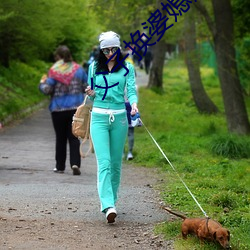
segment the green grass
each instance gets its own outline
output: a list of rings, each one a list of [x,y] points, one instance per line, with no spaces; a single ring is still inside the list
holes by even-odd
[[[3,68],[5,67],[0,67],[0,122],[3,122],[9,115],[13,115],[14,117],[18,118],[23,110],[32,107],[40,102],[46,98],[41,94],[38,89],[38,85],[41,77],[48,69],[48,65],[42,62],[36,61],[29,65],[19,62],[12,62],[9,69]]]
[[[203,214],[178,177],[182,178],[202,207],[211,218],[218,221],[231,231],[231,241],[232,249],[237,250],[250,249],[250,216],[249,209],[250,199],[249,195],[250,181],[250,154],[250,137],[244,136],[231,135],[227,131],[226,121],[219,82],[212,69],[208,68],[201,68],[203,83],[208,94],[214,103],[218,106],[220,113],[216,115],[203,115],[198,112],[194,104],[189,86],[186,67],[181,60],[173,60],[166,65],[164,71],[164,94],[158,94],[150,89],[142,88],[139,91],[140,100],[139,107],[142,119],[144,123],[172,164],[178,174],[173,170],[148,134],[144,127],[136,128],[135,132],[134,165],[158,168],[162,176],[163,184],[159,184],[156,188],[160,190],[162,200],[173,209],[184,213],[191,217],[202,217]],[[192,237],[188,243],[179,238],[181,221],[178,219],[173,222],[162,223],[155,227],[156,232],[162,234],[169,239],[175,239],[175,248],[179,250],[184,249],[220,249],[213,243],[208,243],[201,248],[199,241]],[[250,114],[250,101],[246,99],[248,110]]]

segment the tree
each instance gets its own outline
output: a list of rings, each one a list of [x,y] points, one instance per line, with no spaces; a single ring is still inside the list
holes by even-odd
[[[1,15],[0,22],[0,63],[8,68],[11,59],[27,62],[37,59],[48,60],[55,48],[59,45],[64,43],[71,49],[74,59],[82,60],[83,52],[90,45],[92,47],[92,43],[95,32],[91,25],[95,26],[95,21],[85,9],[89,1],[82,0],[71,2],[62,0],[52,1],[36,0],[34,9],[34,0],[19,1],[13,0],[0,0],[0,11]]]
[[[115,0],[108,1],[108,5],[106,0],[95,0],[95,10],[98,14],[99,22],[101,22],[103,26],[106,30],[112,30],[120,34],[122,38],[121,41],[125,40],[127,42],[132,42],[130,34],[134,34],[138,30],[145,33],[150,37],[147,30],[143,29],[142,23],[146,21],[150,16],[150,14],[158,9],[160,10],[161,8],[160,0],[157,0],[157,4],[155,4],[155,0],[142,0],[139,2],[132,0],[123,1]],[[163,69],[165,57],[166,49],[167,49],[166,42],[166,35],[164,35],[159,42],[152,46],[154,57],[150,74],[148,88],[155,87],[161,90],[163,85]],[[156,34],[149,43],[154,43],[157,38]],[[123,47],[126,45],[122,43]],[[143,46],[142,42],[140,45]],[[137,51],[139,50],[137,47]]]
[[[167,50],[167,45],[166,41],[167,37],[167,32],[169,31],[166,31],[166,32],[159,42],[158,43],[154,37],[153,39],[156,43],[153,47],[152,49],[153,53],[153,57],[152,66],[150,70],[149,81],[147,87],[150,88],[156,88],[161,91],[163,90],[163,71],[165,59],[165,55]],[[161,9],[161,1],[157,0],[156,3],[156,8],[154,11],[157,9]],[[166,15],[166,10],[161,10],[162,15],[162,16]],[[169,25],[169,22],[167,22],[166,25]]]
[[[185,23],[184,27],[185,31],[185,46],[184,46],[188,71],[189,79],[191,90],[196,106],[200,113],[206,113],[210,114],[219,112],[216,106],[211,100],[207,94],[202,83],[200,72],[200,59],[199,54],[197,50],[196,37],[196,33],[195,16],[192,8],[185,16]]]
[[[131,39],[130,34],[139,29],[141,29],[141,24],[145,18],[145,16],[153,7],[149,4],[150,0],[143,0],[139,1],[129,0],[124,1],[122,0],[94,0],[91,6],[96,14],[97,20],[98,18],[99,28],[100,32],[111,30],[117,33],[121,36],[121,43],[123,40],[128,41]]]
[[[213,38],[218,68],[218,73],[221,86],[224,105],[228,129],[231,132],[239,134],[250,134],[250,125],[244,100],[243,93],[238,74],[234,44],[233,15],[230,0],[212,0],[212,3],[214,15],[214,22],[207,10],[207,9],[201,1],[194,3],[197,8],[204,17],[211,32]]]
[[[8,15],[8,19],[0,20],[0,50],[4,56],[2,57],[1,64],[8,68],[10,59],[17,59],[22,61],[26,61],[33,57],[37,58],[37,51],[44,51],[45,47],[45,43],[48,47],[52,45],[57,33],[55,29],[54,37],[48,32],[47,23],[47,19],[44,18],[44,13],[50,14],[50,8],[46,13],[46,4],[38,0],[36,3],[36,7],[34,10],[34,2],[30,0],[25,1],[3,0],[0,3],[0,8],[3,14]]]
[[[174,18],[171,16],[169,16],[169,20],[166,22],[166,26],[173,24],[173,26],[166,31],[164,35],[159,42],[155,42],[157,43],[153,46],[153,56],[154,54],[152,65],[150,72],[149,81],[147,87],[152,88],[156,87],[158,90],[162,91],[163,89],[163,71],[165,60],[165,55],[169,44],[173,45],[178,44],[179,40],[180,41],[183,34],[183,17],[179,16],[178,17],[178,22],[174,22]],[[161,11],[163,17],[165,14],[168,18],[168,16],[167,12],[165,8],[163,10],[162,2],[161,0],[157,0],[156,3],[157,2],[156,6],[154,7],[154,11],[158,9],[159,10]],[[154,1],[151,1],[153,5]]]
[[[159,90],[163,90],[163,72],[165,57],[167,45],[165,41],[164,40],[160,40],[156,45],[155,44],[152,50],[153,52],[153,57],[152,66],[150,70],[149,81],[147,87],[150,88],[156,88]]]

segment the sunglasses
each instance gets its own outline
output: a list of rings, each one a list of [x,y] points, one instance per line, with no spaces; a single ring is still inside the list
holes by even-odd
[[[115,47],[110,49],[106,48],[102,49],[102,50],[104,54],[105,55],[109,55],[110,51],[111,51],[113,55],[119,48],[117,47]]]

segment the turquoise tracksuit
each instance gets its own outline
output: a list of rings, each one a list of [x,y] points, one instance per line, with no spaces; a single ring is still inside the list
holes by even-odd
[[[95,74],[94,63],[92,63],[89,68],[88,79],[88,84],[91,85],[91,78],[93,78],[93,86],[96,94],[93,100],[93,110],[91,116],[90,132],[94,147],[97,163],[98,170],[97,175],[97,184],[98,192],[101,204],[101,211],[105,211],[106,208],[115,207],[118,196],[118,191],[120,183],[121,173],[122,156],[128,129],[128,124],[124,100],[124,92],[126,87],[127,96],[130,104],[137,103],[137,95],[136,90],[134,68],[132,64],[127,63],[127,68],[129,69],[129,73],[125,77],[126,70],[122,68],[118,72],[110,73],[105,75],[99,74]],[[106,89],[106,93],[104,88],[100,88],[114,85],[118,82],[120,83],[113,87]],[[102,98],[106,94],[105,99]],[[104,75],[106,79],[105,82]]]

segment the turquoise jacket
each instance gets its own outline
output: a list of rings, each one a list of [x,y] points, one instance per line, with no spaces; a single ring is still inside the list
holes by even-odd
[[[94,62],[89,66],[88,77],[88,85],[91,86],[91,78],[93,78],[93,88],[95,92],[95,97],[90,99],[94,100],[93,101],[93,107],[118,110],[119,109],[125,109],[124,97],[125,89],[126,88],[127,97],[131,105],[138,102],[136,87],[134,66],[130,63],[126,62],[126,66],[129,71],[125,77],[126,71],[127,73],[126,69],[122,68],[117,72],[106,74],[95,74],[96,68],[96,62]]]

